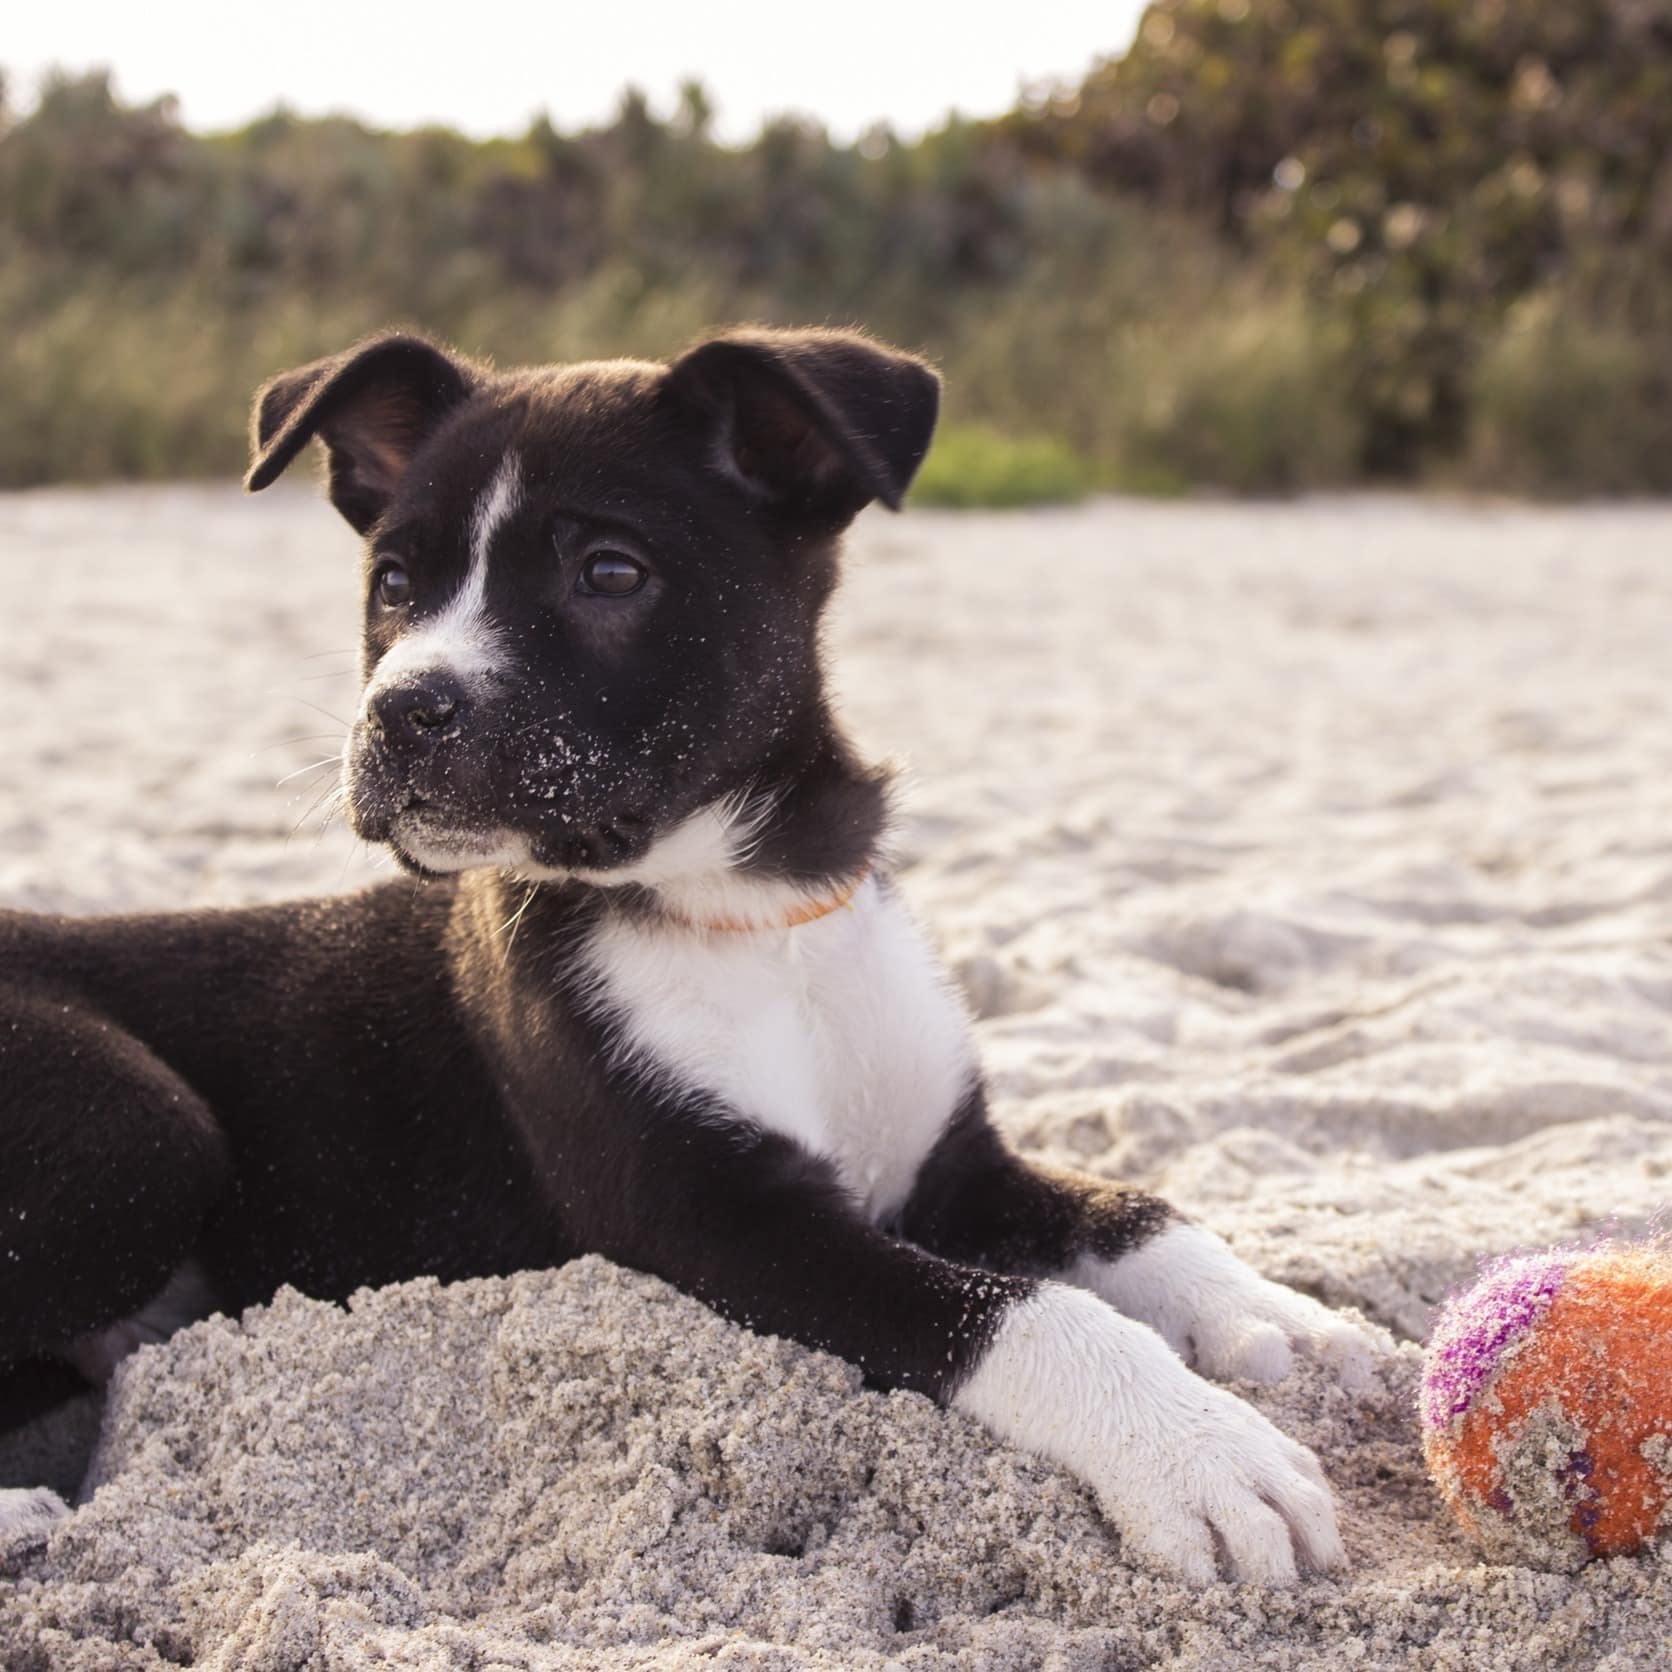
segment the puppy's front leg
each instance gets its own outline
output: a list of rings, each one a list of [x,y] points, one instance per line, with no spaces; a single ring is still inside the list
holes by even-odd
[[[1009,1150],[989,1122],[978,1093],[959,1112],[924,1167],[902,1217],[902,1230],[914,1241],[952,1257],[1000,1270],[1049,1275],[1089,1290],[1124,1314],[1154,1328],[1186,1363],[1214,1377],[1272,1383],[1287,1376],[1297,1351],[1322,1363],[1348,1388],[1368,1387],[1392,1342],[1384,1331],[1261,1276],[1236,1256],[1220,1237],[1143,1192],[1028,1162]]]
[[[915,1389],[976,1417],[1001,1438],[1064,1463],[1090,1485],[1131,1550],[1198,1583],[1216,1576],[1216,1540],[1232,1576],[1266,1582],[1291,1581],[1299,1559],[1321,1568],[1336,1565],[1342,1554],[1328,1490],[1312,1457],[1244,1403],[1192,1375],[1154,1333],[1073,1286],[960,1265],[888,1235],[861,1218],[828,1166],[778,1136],[720,1132],[694,1120],[681,1133],[672,1167],[666,1145],[645,1145],[603,1193],[568,1198],[565,1212],[590,1247],[665,1278],[738,1322],[836,1353],[861,1367],[874,1385]]]

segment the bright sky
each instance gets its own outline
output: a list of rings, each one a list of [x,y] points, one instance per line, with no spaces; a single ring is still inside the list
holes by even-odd
[[[251,6],[232,0],[42,0],[10,7],[0,49],[13,104],[28,104],[44,68],[109,66],[123,98],[137,101],[176,92],[189,126],[235,126],[282,101],[305,114],[347,110],[379,125],[402,127],[440,121],[479,136],[520,131],[541,107],[564,129],[607,118],[626,83],[637,82],[665,114],[682,79],[697,75],[715,100],[722,137],[747,138],[765,115],[792,110],[817,115],[843,140],[881,118],[909,136],[932,126],[952,108],[977,117],[1006,110],[1024,84],[1078,78],[1096,57],[1125,48],[1142,10],[1142,0],[1028,0],[1020,6],[899,0],[687,0],[684,4],[492,0],[425,0],[403,6],[298,0]]]

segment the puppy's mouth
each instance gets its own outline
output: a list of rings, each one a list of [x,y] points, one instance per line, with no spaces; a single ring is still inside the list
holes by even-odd
[[[348,818],[355,833],[368,842],[386,846],[405,870],[432,875],[489,866],[546,878],[619,870],[642,858],[655,839],[657,799],[642,775],[604,763],[596,772],[581,772],[575,758],[553,759],[549,750],[534,755],[504,736],[469,747],[436,748],[414,759],[363,730],[354,738],[344,770]]]
[[[421,803],[403,809],[392,818],[385,842],[396,859],[406,870],[426,874],[443,874],[484,867],[513,868],[527,858],[527,842],[513,831],[501,828],[483,828],[455,823]]]
[[[522,850],[482,796],[460,792],[464,786],[413,781],[414,776],[371,750],[359,750],[346,763],[344,775],[346,810],[351,828],[363,841],[388,847],[405,870],[428,873],[455,871],[488,864],[506,864]]]
[[[387,847],[403,869],[418,875],[438,875],[488,866],[546,878],[611,871],[633,864],[650,847],[654,834],[651,818],[636,811],[619,811],[610,816],[582,820],[545,806],[531,817],[525,810],[508,810],[508,815],[460,807],[448,799],[413,790],[363,793],[358,784],[350,783],[349,822],[363,840]]]

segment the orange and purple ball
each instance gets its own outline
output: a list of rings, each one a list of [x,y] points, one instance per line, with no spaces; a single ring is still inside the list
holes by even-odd
[[[1443,1308],[1427,1350],[1419,1402],[1424,1452],[1433,1477],[1461,1523],[1489,1558],[1571,1569],[1594,1555],[1627,1555],[1672,1526],[1672,1249],[1657,1243],[1523,1254],[1496,1261],[1475,1285]]]

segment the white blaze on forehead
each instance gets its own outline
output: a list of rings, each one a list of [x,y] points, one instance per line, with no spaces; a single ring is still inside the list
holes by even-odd
[[[464,679],[482,678],[494,672],[497,642],[486,616],[485,603],[489,560],[495,535],[521,505],[523,488],[518,454],[507,452],[486,488],[477,497],[467,526],[469,561],[464,583],[442,611],[405,633],[379,662],[367,696],[396,682],[431,671],[444,671]]]
[[[486,570],[493,539],[498,530],[519,506],[522,494],[520,462],[516,452],[507,452],[489,485],[479,497],[473,509],[470,526],[470,570],[458,601],[478,610],[485,594]]]

